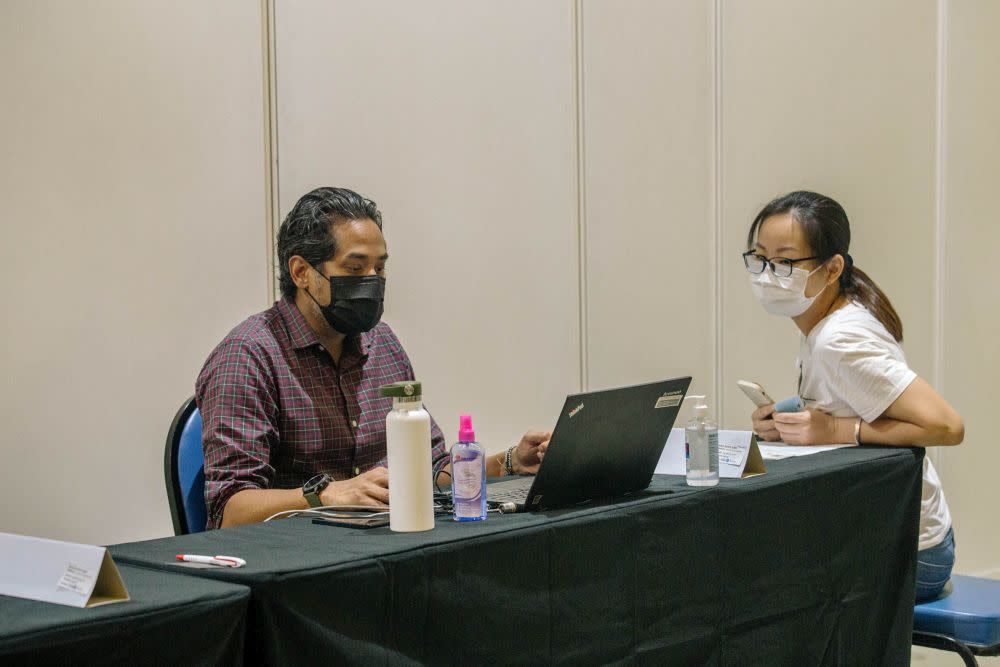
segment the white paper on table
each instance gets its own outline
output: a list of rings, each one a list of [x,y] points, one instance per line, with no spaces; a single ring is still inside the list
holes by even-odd
[[[720,478],[740,478],[743,474],[746,463],[747,454],[751,445],[751,433],[747,431],[718,430],[719,470]],[[686,475],[685,452],[685,433],[683,428],[673,428],[671,431],[655,470],[655,474],[674,475]]]
[[[792,457],[805,456],[847,447],[853,447],[857,445],[851,444],[809,445],[804,446],[794,445],[788,445],[782,442],[757,442],[762,456],[766,460],[777,460]]]

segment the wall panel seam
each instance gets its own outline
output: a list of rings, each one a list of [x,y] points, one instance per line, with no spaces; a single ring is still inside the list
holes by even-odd
[[[946,143],[947,97],[948,0],[937,0],[936,79],[935,171],[934,178],[935,209],[934,226],[935,246],[934,269],[934,293],[932,315],[933,365],[932,369],[934,386],[944,396],[945,388],[944,352],[945,348],[944,316],[946,292],[946,246],[947,240],[946,217],[946,168],[947,148]],[[930,453],[933,463],[940,468],[942,462],[939,450],[934,447]]]
[[[947,22],[948,0],[938,0],[937,69],[936,96],[935,177],[935,259],[934,340],[934,377],[935,385],[939,391],[943,391],[944,369],[944,329],[943,316],[945,292],[945,248],[947,239],[945,214],[946,194],[945,179],[946,135],[947,51]]]
[[[573,5],[574,13],[575,84],[576,138],[577,239],[578,253],[579,342],[579,383],[581,392],[589,390],[588,307],[586,204],[585,123],[584,107],[583,16],[583,0],[575,0]]]
[[[275,254],[275,237],[280,214],[279,207],[278,121],[277,114],[275,15],[275,0],[261,0],[263,53],[264,152],[265,156],[264,172],[265,182],[265,263],[267,275],[265,305],[274,301],[277,297]]]
[[[713,218],[714,254],[712,258],[714,281],[713,339],[714,347],[714,394],[716,403],[715,410],[720,419],[725,412],[723,385],[724,353],[723,328],[723,243],[722,194],[723,190],[722,135],[723,128],[722,105],[723,92],[722,81],[722,0],[715,0],[713,16],[713,61],[712,65],[713,87],[713,150],[712,154],[713,200],[711,205]]]

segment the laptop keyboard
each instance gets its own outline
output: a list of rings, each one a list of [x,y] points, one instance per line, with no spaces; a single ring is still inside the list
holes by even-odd
[[[523,504],[527,498],[527,496],[533,481],[533,477],[528,476],[512,480],[494,483],[487,485],[487,498],[489,502],[512,502]]]

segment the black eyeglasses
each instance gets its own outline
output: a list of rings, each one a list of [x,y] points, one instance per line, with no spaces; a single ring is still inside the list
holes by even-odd
[[[763,272],[766,267],[770,267],[772,273],[777,277],[790,277],[795,264],[805,261],[819,259],[819,256],[814,256],[796,259],[790,259],[782,257],[777,257],[770,259],[762,256],[751,250],[741,254],[747,270],[752,274],[759,274]]]

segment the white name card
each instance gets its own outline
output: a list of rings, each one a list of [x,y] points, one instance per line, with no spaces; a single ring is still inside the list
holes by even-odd
[[[766,469],[754,433],[750,431],[741,431],[719,430],[718,435],[719,465],[720,478],[742,478],[765,473]],[[683,428],[673,428],[667,441],[655,470],[655,474],[686,475],[685,450],[685,433]]]
[[[118,570],[106,548],[94,546],[5,533],[0,533],[0,594],[82,608],[129,600],[129,596]]]

